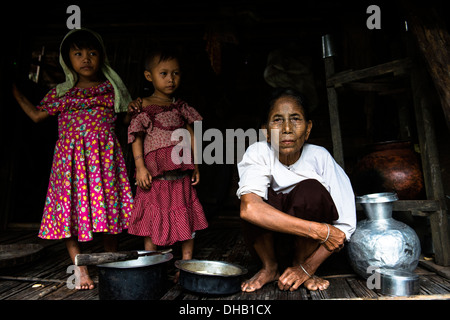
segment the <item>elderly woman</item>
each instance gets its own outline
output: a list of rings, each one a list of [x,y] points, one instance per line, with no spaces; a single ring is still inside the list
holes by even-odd
[[[309,290],[323,290],[329,287],[329,282],[314,275],[319,266],[334,252],[339,251],[344,245],[345,240],[349,240],[356,227],[356,216],[354,195],[349,178],[325,148],[307,143],[312,127],[302,94],[290,89],[277,90],[270,102],[266,123],[263,128],[267,129],[267,141],[258,142],[250,146],[238,166],[240,179],[237,194],[241,201],[240,215],[244,222],[244,234],[250,250],[260,258],[263,267],[252,278],[242,283],[241,287],[242,291],[251,292],[259,289],[268,282],[277,281],[279,289],[294,291],[302,284]]]

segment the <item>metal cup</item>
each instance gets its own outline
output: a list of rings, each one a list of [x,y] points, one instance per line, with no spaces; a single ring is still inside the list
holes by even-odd
[[[322,36],[322,57],[325,58],[332,57],[336,55],[336,54],[333,41],[333,37],[329,34]]]

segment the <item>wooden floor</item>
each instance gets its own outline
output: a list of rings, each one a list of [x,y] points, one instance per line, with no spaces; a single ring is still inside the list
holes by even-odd
[[[450,300],[450,280],[438,274],[419,265],[416,271],[420,276],[420,294],[416,296],[404,297],[393,297],[383,296],[376,292],[367,288],[365,280],[354,274],[349,265],[344,251],[333,255],[316,273],[330,281],[330,287],[324,291],[309,291],[302,287],[295,292],[285,292],[278,290],[275,282],[267,285],[262,289],[254,293],[238,293],[226,296],[204,296],[185,291],[178,285],[172,284],[171,280],[176,270],[172,263],[180,258],[180,251],[178,246],[174,246],[174,258],[169,264],[167,281],[168,289],[161,300],[283,300],[363,299],[368,300],[400,299],[433,300]],[[71,290],[67,286],[67,280],[71,274],[66,272],[71,263],[63,241],[48,241],[37,239],[37,230],[9,230],[0,234],[0,244],[38,243],[45,247],[38,259],[21,265],[0,268],[0,300],[98,300],[98,279],[96,267],[90,267],[91,274],[97,285],[94,290],[86,291]],[[246,277],[251,277],[259,268],[252,260],[244,245],[238,219],[226,217],[214,219],[207,230],[199,232],[196,238],[194,258],[199,259],[226,261],[238,264],[250,270]],[[142,250],[142,240],[136,237],[125,234],[120,237],[120,250]],[[97,239],[91,242],[83,244],[83,252],[102,252],[102,239]]]

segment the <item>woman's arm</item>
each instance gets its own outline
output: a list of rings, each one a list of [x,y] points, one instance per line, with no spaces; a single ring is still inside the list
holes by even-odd
[[[30,119],[36,123],[40,122],[44,120],[49,117],[49,114],[45,111],[38,110],[18,89],[14,84],[13,87],[13,95],[18,103],[22,109],[30,118]]]
[[[263,199],[257,195],[252,193],[241,195],[241,201],[240,214],[241,218],[251,223],[272,231],[291,234],[299,236],[311,238],[322,242],[326,240],[323,244],[328,251],[340,250],[345,240],[345,234],[335,227],[321,223],[301,219],[287,214],[280,211],[263,201]]]
[[[135,141],[132,144],[132,150],[135,161],[136,171],[136,184],[141,188],[145,190],[151,188],[152,177],[149,172],[145,165],[143,147],[143,140],[144,133],[140,133],[136,135]]]

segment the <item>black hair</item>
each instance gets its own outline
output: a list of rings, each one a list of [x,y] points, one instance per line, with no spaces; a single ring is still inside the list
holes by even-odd
[[[301,107],[306,121],[310,120],[309,110],[309,106],[305,96],[300,92],[295,89],[291,88],[275,88],[272,92],[269,98],[264,115],[264,118],[262,118],[262,125],[267,125],[269,118],[270,113],[272,110],[277,100],[283,97],[289,97],[295,100],[297,104]]]
[[[151,71],[152,67],[155,65],[159,64],[161,62],[170,60],[175,59],[180,63],[180,55],[178,51],[174,48],[167,47],[165,48],[159,47],[161,48],[156,48],[147,53],[145,58],[144,67],[146,71]],[[160,59],[159,60],[155,62],[156,57]]]
[[[104,49],[98,38],[92,33],[86,30],[80,30],[71,34],[65,38],[62,44],[61,49],[61,54],[66,65],[72,68],[71,61],[70,63],[69,53],[71,48],[86,49],[93,49],[99,51],[100,58],[101,58],[100,62],[102,65],[105,57]]]

